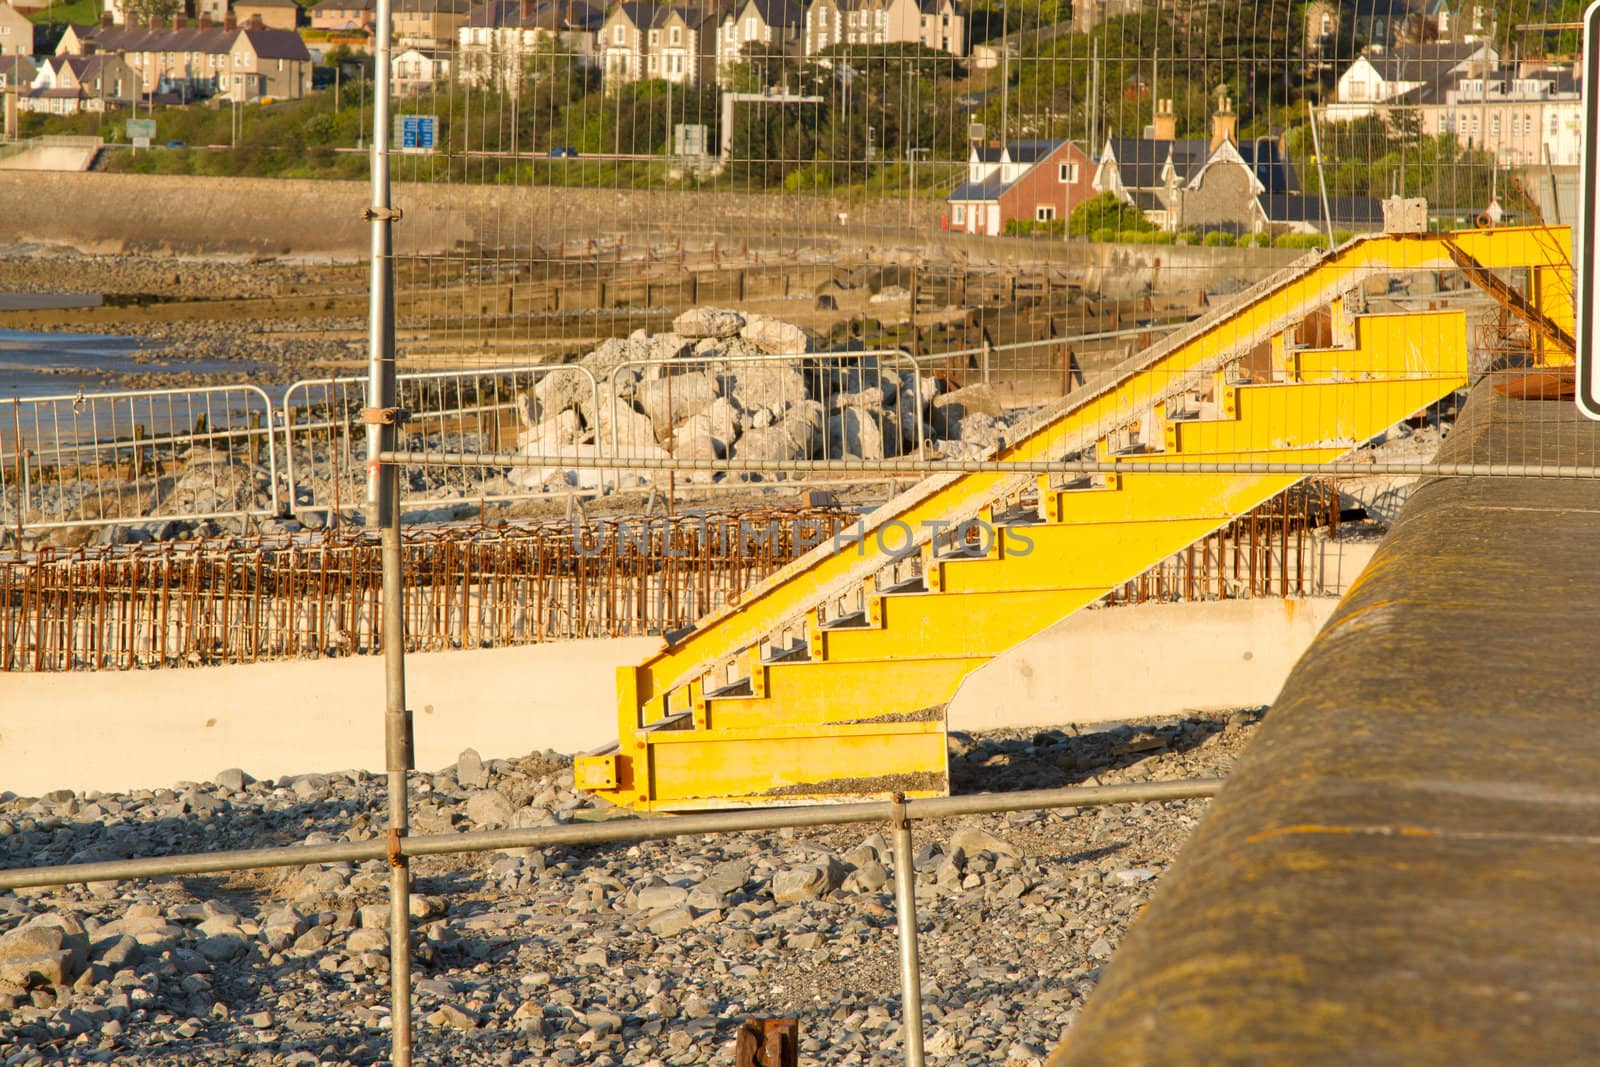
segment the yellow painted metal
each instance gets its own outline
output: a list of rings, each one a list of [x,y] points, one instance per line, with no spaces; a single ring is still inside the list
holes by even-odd
[[[1053,586],[1049,588],[1011,588],[978,595],[934,595],[926,593],[904,593],[883,597],[884,626],[819,630],[811,644],[813,658],[837,662],[854,660],[883,661],[924,657],[994,656],[1033,634],[1063,613],[1058,608],[1069,589]]]
[[[772,802],[772,789],[790,795],[818,776],[871,781],[884,774],[937,774],[944,769],[942,722],[905,735],[938,738],[921,748],[896,732],[856,734],[865,719],[942,704],[967,672],[996,652],[1077,609],[1297,481],[1296,476],[1130,474],[1093,489],[1051,489],[1040,494],[1041,523],[1017,530],[1035,546],[1027,554],[1000,546],[983,558],[928,560],[925,594],[868,596],[868,627],[820,631],[814,616],[806,629],[812,660],[758,664],[743,656],[749,696],[703,696],[697,681],[708,665],[738,656],[830,596],[865,588],[883,560],[871,543],[873,532],[898,522],[916,531],[974,516],[1020,479],[996,474],[948,475],[931,479],[868,517],[864,548],[837,552],[828,544],[793,563],[731,608],[710,615],[678,643],[618,677],[620,743],[609,764],[579,771],[617,784],[602,791],[616,802],[650,810]],[[1379,275],[1452,267],[1441,241],[1420,235],[1360,239],[1302,270],[1250,292],[1240,306],[1211,316],[1153,349],[1117,381],[1085,390],[1036,418],[995,458],[1025,460],[1054,456],[1134,440],[1121,427],[1141,427],[1159,438],[1125,458],[1275,459],[1325,463],[1466,383],[1466,326],[1459,311],[1360,317],[1332,334],[1354,342],[1350,350],[1297,350],[1283,343],[1284,331]],[[1456,243],[1488,268],[1559,272],[1550,231],[1512,228],[1455,235]],[[1281,379],[1224,385],[1236,360]],[[670,730],[643,727],[681,710]],[[1166,417],[1199,410],[1206,418]]]
[[[823,732],[810,725],[767,724],[758,729],[697,733],[666,731],[654,734],[636,762],[648,779],[648,787],[637,792],[646,798],[632,806],[647,810],[686,810],[725,807],[731,802],[775,805],[858,799],[898,789],[913,797],[941,795],[948,791],[946,772],[946,736],[942,720],[832,725]]]
[[[1303,382],[1337,381],[1372,376],[1393,379],[1462,372],[1466,369],[1467,322],[1461,311],[1426,311],[1401,314],[1379,314],[1364,316],[1357,320],[1356,348],[1298,349],[1289,361],[1289,380]]]
[[[990,658],[982,655],[969,654],[944,657],[931,656],[891,661],[811,661],[765,665],[767,696],[706,696],[708,728],[712,731],[756,729],[776,723],[849,723],[889,714],[917,712],[946,703],[961,678]]]

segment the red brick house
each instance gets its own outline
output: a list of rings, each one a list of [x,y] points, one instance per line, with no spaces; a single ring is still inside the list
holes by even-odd
[[[977,146],[970,155],[966,179],[947,199],[949,210],[945,225],[952,231],[994,236],[1004,233],[1007,223],[1018,221],[1049,222],[1066,219],[1075,206],[1093,195],[1094,167],[1085,152],[1073,142],[1052,140],[1015,141],[1002,148]]]

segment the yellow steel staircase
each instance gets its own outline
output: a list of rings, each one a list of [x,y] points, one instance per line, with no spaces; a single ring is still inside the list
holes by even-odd
[[[1265,282],[1029,421],[993,459],[1036,460],[1093,453],[1127,462],[1123,472],[1065,482],[1000,473],[938,474],[877,510],[841,543],[822,544],[736,603],[706,618],[643,664],[619,671],[619,738],[616,747],[577,760],[577,785],[642,811],[854,799],[899,791],[914,796],[947,792],[944,705],[970,671],[1294,484],[1301,475],[1140,472],[1150,460],[1332,462],[1469,382],[1468,313],[1457,309],[1361,314],[1348,310],[1373,281],[1420,270],[1450,270],[1470,258],[1469,277],[1550,276],[1521,301],[1533,330],[1571,321],[1570,270],[1551,231],[1533,228],[1362,238]]]

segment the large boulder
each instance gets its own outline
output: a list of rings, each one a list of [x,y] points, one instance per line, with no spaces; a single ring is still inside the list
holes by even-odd
[[[764,427],[747,429],[735,444],[732,453],[733,458],[759,462],[783,462],[810,458],[817,449],[821,432],[820,406],[811,401],[797,405],[780,419]]]
[[[669,332],[654,335],[650,337],[651,358],[658,360],[674,360],[691,354],[694,350],[694,340]],[[657,376],[646,370],[646,377]]]
[[[598,415],[596,440],[603,453],[609,452],[617,456],[650,457],[664,455],[657,442],[656,430],[650,418],[636,410],[625,400],[619,399],[614,406],[602,405]]]
[[[726,398],[718,397],[709,405],[683,422],[674,433],[672,451],[675,456],[686,459],[722,459],[728,456],[740,432],[740,422],[734,407]]]
[[[739,361],[730,364],[728,393],[742,410],[749,411],[765,407],[779,413],[790,405],[806,400],[808,396],[805,377],[797,361],[779,360]]]
[[[886,451],[885,432],[885,416],[883,412],[852,408],[829,415],[827,426],[826,458],[830,460],[852,458],[880,460],[891,452]],[[892,452],[898,454],[898,426],[891,430],[890,440],[894,445]]]
[[[744,316],[733,310],[708,307],[688,309],[678,316],[673,322],[673,332],[680,337],[692,340],[707,338],[723,339],[732,337],[740,333],[745,324]]]
[[[765,315],[753,315],[748,317],[740,333],[741,338],[765,353],[802,355],[811,351],[810,337],[802,327]]]
[[[962,428],[963,421],[971,414],[987,415],[991,421],[1003,417],[1004,409],[991,387],[985,384],[976,384],[936,396],[932,399],[930,420],[937,437],[950,439],[963,437]]]
[[[564,453],[582,440],[583,434],[578,411],[569,409],[519,430],[517,442],[519,451],[528,456],[550,456]]]
[[[720,394],[720,385],[716,378],[704,372],[674,374],[638,382],[634,396],[635,403],[650,420],[658,438],[665,438],[672,427],[707,408]]]
[[[72,982],[83,969],[88,959],[89,942],[83,926],[71,915],[52,913],[32,919],[0,936],[0,979],[26,987],[41,985],[63,988]]]

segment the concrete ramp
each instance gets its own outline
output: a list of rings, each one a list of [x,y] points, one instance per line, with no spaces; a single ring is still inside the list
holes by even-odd
[[[19,142],[0,150],[0,170],[21,171],[88,171],[96,156],[103,146],[101,138],[83,137],[58,137]]]

